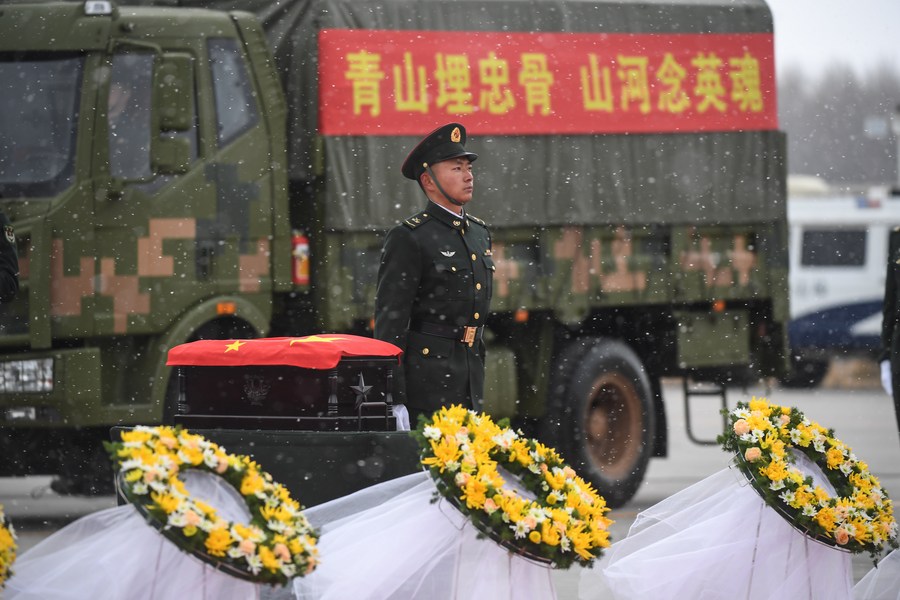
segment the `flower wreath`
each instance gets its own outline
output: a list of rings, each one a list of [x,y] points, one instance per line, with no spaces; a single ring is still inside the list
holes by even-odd
[[[7,523],[2,505],[0,505],[0,590],[4,587],[5,582],[13,573],[11,567],[16,558],[16,552],[17,548],[15,531],[11,524]]]
[[[798,409],[769,404],[766,399],[753,398],[749,403],[739,402],[735,410],[725,411],[731,426],[718,440],[724,450],[734,452],[750,482],[766,503],[780,513],[796,528],[815,539],[854,553],[868,552],[874,559],[889,545],[896,549],[898,529],[893,515],[892,502],[866,464],[855,457],[850,448],[834,437],[834,432],[808,420]],[[820,468],[836,491],[836,496],[832,496],[796,467],[789,449],[801,452]]]
[[[419,443],[422,464],[427,467],[438,488],[436,499],[447,498],[485,535],[518,554],[564,569],[577,562],[587,566],[610,544],[608,527],[613,522],[604,515],[609,511],[604,499],[551,449],[508,428],[505,421],[496,425],[489,416],[471,411],[457,405],[440,409],[429,419],[420,416],[418,428],[412,433]],[[509,486],[499,472],[500,468],[508,470],[534,499],[524,497]]]
[[[119,470],[119,485],[124,497],[135,506],[177,546],[229,574],[257,583],[284,585],[293,577],[310,573],[317,564],[317,535],[288,491],[247,456],[227,454],[224,449],[200,436],[192,434],[182,428],[138,426],[121,434],[121,442],[105,443]],[[194,469],[219,476],[243,497],[251,516],[249,524],[231,523],[218,516],[214,508],[190,496],[178,475],[180,469]]]

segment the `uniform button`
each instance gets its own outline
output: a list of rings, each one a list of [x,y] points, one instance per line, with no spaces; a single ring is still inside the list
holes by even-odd
[[[457,270],[455,266],[451,267],[451,269],[454,273]]]
[[[474,262],[477,258],[476,253],[475,255],[474,252],[471,256],[471,258]]]
[[[483,287],[482,286],[480,283],[476,283],[476,286],[475,286],[477,290],[479,290]]]
[[[476,320],[479,319],[480,315],[477,311],[475,314],[474,312],[474,317]]]
[[[429,350],[428,348],[424,348],[422,351],[423,356],[424,355],[428,355],[429,354]]]

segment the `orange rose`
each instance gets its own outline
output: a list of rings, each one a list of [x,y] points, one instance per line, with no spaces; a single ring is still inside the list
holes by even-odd
[[[842,527],[835,529],[835,538],[836,542],[840,545],[845,545],[848,543],[850,536],[848,531]]]
[[[756,447],[750,447],[745,451],[744,458],[749,462],[753,462],[757,460],[761,457],[761,452],[760,448]]]
[[[750,429],[749,423],[744,419],[738,419],[733,426],[734,431],[736,435],[741,436],[749,433]]]

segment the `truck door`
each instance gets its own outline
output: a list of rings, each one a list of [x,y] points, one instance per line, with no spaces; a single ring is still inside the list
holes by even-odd
[[[98,284],[94,316],[98,334],[156,333],[166,327],[185,307],[194,304],[204,291],[197,286],[192,260],[196,226],[191,207],[202,202],[205,190],[189,167],[198,159],[196,103],[190,99],[191,115],[184,130],[161,133],[154,104],[159,103],[160,93],[154,83],[160,65],[165,64],[167,54],[160,50],[121,43],[113,52],[101,74],[106,76],[99,87],[99,105],[106,117],[98,120],[96,165],[99,181],[95,204],[95,217]],[[185,173],[170,173],[153,163],[153,149],[159,137],[183,139],[187,150]]]

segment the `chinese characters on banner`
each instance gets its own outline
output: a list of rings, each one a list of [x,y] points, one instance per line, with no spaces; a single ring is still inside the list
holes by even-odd
[[[772,34],[756,33],[726,34],[590,34],[328,29],[319,33],[319,127],[321,135],[420,135],[449,120],[460,120],[479,134],[573,134],[759,130],[778,128]]]

